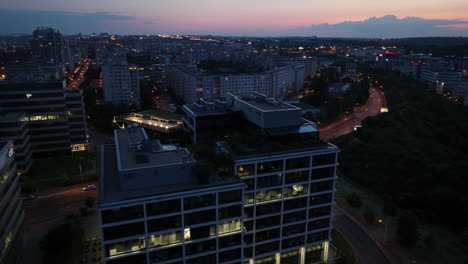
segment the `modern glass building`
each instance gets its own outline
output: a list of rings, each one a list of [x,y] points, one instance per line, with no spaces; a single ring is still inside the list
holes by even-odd
[[[19,178],[16,172],[16,166],[14,157],[15,153],[12,141],[0,141],[0,263],[6,263],[10,264],[20,263],[22,238],[22,231],[24,215],[20,190],[19,185]]]
[[[106,263],[240,263],[248,264],[281,263],[317,263],[327,260],[336,172],[338,148],[319,139],[317,130],[312,123],[301,118],[301,109],[279,102],[256,93],[230,94],[225,101],[184,106],[187,129],[196,143],[188,150],[149,141],[142,127],[115,131],[116,145],[107,145],[102,147],[103,176],[100,183],[100,211],[105,259]],[[225,134],[226,130],[219,130],[220,135],[216,136],[210,130],[208,120],[220,120],[232,118],[231,133]],[[211,140],[205,140],[204,132],[209,132]],[[213,123],[214,128],[220,124]]]

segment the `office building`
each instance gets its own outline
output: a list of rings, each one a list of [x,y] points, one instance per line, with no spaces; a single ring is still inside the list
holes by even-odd
[[[62,35],[58,30],[44,27],[40,27],[33,30],[33,39],[31,42],[31,46],[33,59],[36,63],[41,64],[46,64],[50,65],[63,66],[64,60],[64,43]]]
[[[187,105],[183,108],[187,115],[184,120],[193,136],[193,131],[204,132],[199,126],[219,125],[203,120],[216,118],[242,125],[230,131],[218,131],[218,135],[212,135],[211,140],[220,140],[212,145],[199,140],[196,146],[204,151],[191,153],[186,149],[149,141],[143,128],[134,127],[114,132],[116,145],[102,145],[102,176],[99,187],[99,211],[102,230],[105,263],[190,263],[320,263],[327,260],[328,245],[330,238],[332,210],[338,148],[319,139],[318,132],[312,123],[301,118],[301,109],[252,92],[239,93],[229,93],[226,100],[219,99],[217,105],[206,102],[205,107],[198,105]]]
[[[60,79],[45,79],[35,78],[31,79],[15,78],[9,79],[7,75],[7,80],[0,81],[0,102],[3,112],[8,113],[25,113],[22,121],[27,123],[33,155],[40,156],[50,153],[74,150],[83,150],[87,140],[87,134],[83,101],[82,92],[78,90],[68,91],[65,88],[65,81]]]
[[[14,112],[12,113],[0,113],[0,140],[12,140],[15,146],[15,160],[17,168],[18,173],[27,172],[30,168],[32,164],[32,146],[31,148],[29,129],[28,122],[22,121],[26,118],[26,114],[22,112]]]
[[[460,71],[440,70],[433,70],[429,68],[423,68],[421,72],[420,78],[424,81],[425,81],[433,85],[434,85],[438,82],[440,83],[455,82],[460,80],[461,78],[461,73]]]
[[[105,103],[111,103],[115,105],[124,105],[138,109],[139,109],[140,105],[140,90],[139,85],[138,70],[134,67],[126,65],[104,65],[102,68],[103,75],[103,79],[104,99]]]
[[[22,250],[22,245],[23,223],[24,215],[20,190],[19,185],[19,177],[16,172],[16,167],[14,158],[15,150],[12,141],[0,141],[0,263],[11,264],[19,264],[23,253]]]

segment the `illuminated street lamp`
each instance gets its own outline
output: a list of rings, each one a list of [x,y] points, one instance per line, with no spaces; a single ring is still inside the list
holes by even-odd
[[[387,243],[386,242],[387,233],[388,229],[388,224],[381,219],[378,219],[378,223],[383,224],[385,224],[385,231],[383,240],[383,244]]]

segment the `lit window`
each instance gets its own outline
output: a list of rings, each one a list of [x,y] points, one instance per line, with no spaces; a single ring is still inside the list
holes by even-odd
[[[26,94],[26,98],[31,98],[32,96],[32,94]]]

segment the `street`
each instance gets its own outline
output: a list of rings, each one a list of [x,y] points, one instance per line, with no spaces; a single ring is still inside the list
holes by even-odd
[[[347,215],[340,209],[335,206],[334,209],[334,213],[335,215],[333,224],[337,231],[343,235],[346,240],[350,243],[352,247],[356,252],[359,257],[359,264],[391,264],[376,243],[356,222]]]
[[[334,122],[331,124],[319,129],[321,139],[325,140],[329,140],[351,132],[354,130],[355,126],[361,125],[362,120],[370,116],[375,116],[379,114],[381,107],[384,107],[385,101],[384,93],[375,88],[371,88],[369,98],[366,105],[359,107],[354,108],[354,113],[344,117],[339,120]]]
[[[24,202],[24,209],[25,213],[24,224],[24,250],[29,253],[23,256],[23,262],[28,264],[41,263],[41,250],[39,244],[47,233],[49,229],[63,222],[64,217],[69,214],[73,214],[78,215],[80,212],[80,208],[85,207],[85,198],[90,197],[95,198],[97,204],[97,190],[82,191],[82,187],[92,184],[97,186],[97,182],[88,182],[88,183],[56,188],[45,191],[34,193],[35,198]]]

